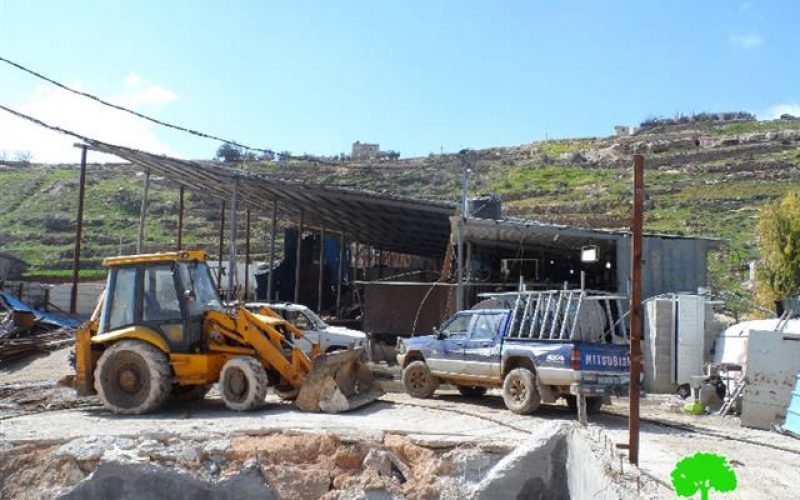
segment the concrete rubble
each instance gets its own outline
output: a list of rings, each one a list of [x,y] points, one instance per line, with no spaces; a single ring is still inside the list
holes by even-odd
[[[574,424],[554,424],[545,426],[510,453],[492,446],[466,445],[447,448],[428,448],[414,444],[405,436],[386,434],[381,441],[344,439],[332,434],[286,432],[273,434],[188,439],[182,436],[84,436],[58,444],[26,444],[7,447],[2,450],[0,498],[9,498],[28,495],[35,491],[43,497],[78,499],[120,498],[124,499],[175,498],[319,498],[494,498],[528,494],[535,498],[567,498],[579,488],[596,488],[598,480],[606,491],[615,492],[606,498],[622,498],[623,494],[614,489],[612,482],[595,478],[600,455],[586,454],[568,473],[567,460],[577,461],[570,454],[577,445],[584,452],[592,447],[581,442],[591,437],[574,429]]]

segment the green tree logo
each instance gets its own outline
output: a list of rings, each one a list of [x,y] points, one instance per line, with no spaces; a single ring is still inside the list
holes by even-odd
[[[679,461],[671,474],[672,484],[677,495],[684,497],[694,496],[699,490],[701,500],[708,500],[710,489],[723,493],[735,490],[737,486],[737,479],[735,473],[728,464],[727,459],[723,456],[715,454],[698,452]]]

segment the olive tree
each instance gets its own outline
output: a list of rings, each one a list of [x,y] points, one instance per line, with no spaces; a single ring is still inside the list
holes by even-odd
[[[762,208],[757,229],[760,242],[760,255],[757,263],[756,276],[756,291],[759,302],[766,307],[772,307],[775,301],[800,294],[800,192],[791,192],[782,199],[768,204]]]

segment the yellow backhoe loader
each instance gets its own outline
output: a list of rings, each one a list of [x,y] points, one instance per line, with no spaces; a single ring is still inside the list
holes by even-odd
[[[80,395],[97,394],[105,406],[115,413],[138,414],[156,411],[168,398],[195,399],[203,398],[212,384],[218,382],[221,396],[227,408],[240,411],[251,410],[263,405],[268,387],[284,399],[291,399],[302,410],[336,413],[374,402],[383,392],[362,360],[363,348],[321,355],[316,345],[310,358],[293,341],[303,333],[265,306],[256,314],[238,306],[225,308],[217,292],[203,251],[184,251],[108,258],[103,262],[109,269],[106,289],[89,321],[76,331],[76,387]]]

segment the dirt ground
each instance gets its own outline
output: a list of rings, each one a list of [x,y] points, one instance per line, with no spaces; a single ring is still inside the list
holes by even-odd
[[[341,415],[303,413],[271,396],[263,409],[241,414],[228,411],[213,391],[206,400],[189,403],[171,403],[154,415],[121,417],[109,414],[92,399],[72,400],[70,390],[53,382],[68,373],[66,348],[43,357],[32,358],[0,370],[0,452],[14,457],[15,464],[35,463],[46,450],[72,442],[134,439],[139,447],[144,440],[155,441],[168,450],[190,442],[200,451],[216,440],[223,440],[229,468],[258,455],[264,473],[280,491],[282,483],[286,493],[300,483],[312,488],[298,497],[313,499],[336,483],[336,491],[345,492],[350,488],[381,487],[392,497],[439,498],[443,487],[433,479],[447,476],[467,451],[478,449],[484,473],[490,465],[543,426],[576,420],[564,405],[544,405],[532,416],[520,416],[507,411],[495,390],[481,398],[465,398],[452,391],[440,391],[433,399],[421,400],[390,392],[373,405]],[[679,459],[700,451],[719,453],[728,457],[738,477],[739,487],[723,498],[795,498],[800,485],[796,464],[800,461],[800,440],[774,433],[740,427],[737,418],[680,415],[663,409],[658,398],[643,401],[642,414],[640,464],[643,477],[663,484],[647,494],[648,498],[672,498],[669,475]],[[626,401],[621,399],[590,420],[588,432],[602,444],[615,474],[636,474],[614,445],[627,442]],[[59,478],[83,478],[87,470],[82,463],[80,473],[74,467],[61,464],[48,474],[60,474]],[[401,458],[398,466],[379,453],[381,467],[363,466],[370,450]],[[328,470],[325,482],[313,479],[318,470]],[[457,458],[443,459],[445,452],[461,450]],[[403,481],[388,481],[391,474],[401,474]],[[8,467],[2,468],[0,478],[10,477]],[[398,473],[404,464],[420,464]],[[306,482],[296,483],[296,477],[308,477]],[[262,456],[265,450],[272,450],[271,458]]]

